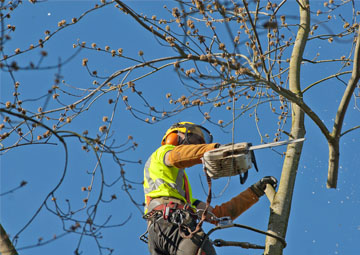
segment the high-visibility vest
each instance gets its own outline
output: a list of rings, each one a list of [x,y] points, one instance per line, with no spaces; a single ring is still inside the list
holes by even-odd
[[[151,198],[164,197],[170,197],[177,198],[191,205],[197,200],[193,198],[192,195],[191,187],[184,169],[180,169],[173,166],[170,167],[164,164],[164,157],[166,153],[171,150],[176,146],[172,145],[164,145],[159,148],[150,156],[145,165],[144,170],[144,180],[145,206],[145,214],[147,211],[146,205],[147,206]]]

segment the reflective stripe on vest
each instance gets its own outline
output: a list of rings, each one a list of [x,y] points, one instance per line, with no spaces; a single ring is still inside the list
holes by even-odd
[[[151,192],[156,190],[159,189],[160,185],[165,184],[178,191],[179,194],[184,197],[189,196],[188,191],[187,192],[182,188],[185,175],[184,169],[178,169],[178,172],[175,183],[171,183],[167,182],[160,178],[155,179],[155,181],[150,177],[150,173],[149,169],[151,164],[151,156],[147,161],[145,165],[145,177],[147,182],[149,186],[148,188],[144,188],[145,195],[150,193]]]

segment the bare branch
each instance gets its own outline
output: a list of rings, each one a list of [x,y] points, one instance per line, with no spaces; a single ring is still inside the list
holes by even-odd
[[[129,14],[142,26],[147,30],[149,31],[158,37],[165,41],[167,41],[165,37],[161,34],[148,26],[140,19],[139,18],[137,14],[133,11],[125,4],[121,1],[119,0],[115,0],[124,10],[125,12]],[[180,46],[175,43],[174,42],[174,47],[178,50],[179,54],[183,56],[186,56],[185,52],[183,50]]]
[[[345,116],[353,93],[357,85],[360,78],[360,30],[358,30],[358,34],[356,40],[356,46],[354,54],[353,68],[351,77],[347,85],[347,87],[344,93],[341,101],[339,105],[334,123],[333,129],[331,135],[331,139],[328,140],[329,146],[329,163],[327,185],[328,188],[337,188],[337,183],[340,151],[339,146],[339,141],[341,136],[341,132]]]

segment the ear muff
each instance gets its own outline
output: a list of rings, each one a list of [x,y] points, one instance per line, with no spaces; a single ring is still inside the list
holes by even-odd
[[[178,142],[179,138],[176,132],[172,133],[171,133],[166,137],[165,142],[165,144],[170,144],[176,146],[178,145]]]

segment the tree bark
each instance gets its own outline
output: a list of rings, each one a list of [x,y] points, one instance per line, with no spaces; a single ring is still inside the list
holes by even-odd
[[[15,248],[9,238],[6,232],[0,223],[0,254],[3,255],[18,255],[18,254]]]
[[[268,232],[285,238],[291,209],[291,205],[293,193],[297,171],[302,149],[302,143],[297,143],[288,145],[282,171],[279,187],[277,192],[270,207],[270,215],[269,219]],[[302,96],[300,84],[300,73],[302,58],[310,29],[310,9],[308,0],[300,0],[298,1],[300,8],[300,23],[290,62],[289,77],[289,88],[302,102]],[[292,121],[291,134],[295,139],[304,137],[305,133],[304,118],[304,113],[298,105],[292,102]],[[267,236],[265,246],[266,244],[265,253],[267,255],[281,255],[283,250],[283,244],[274,238]]]

